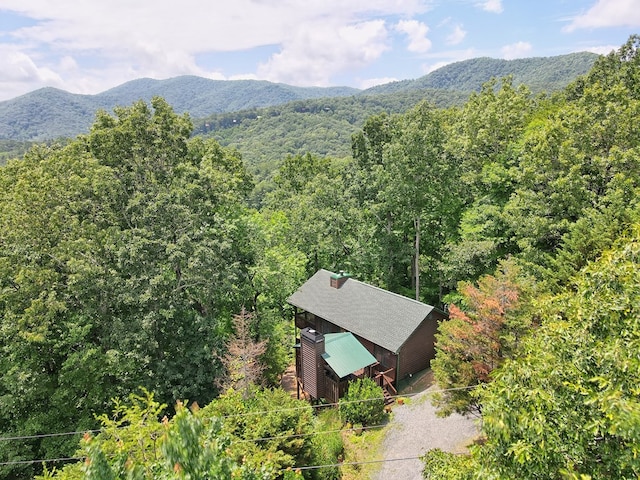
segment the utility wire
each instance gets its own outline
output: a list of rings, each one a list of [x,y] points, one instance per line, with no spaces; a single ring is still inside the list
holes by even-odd
[[[266,437],[251,439],[240,439],[234,441],[240,443],[257,442],[261,441],[276,440],[283,440],[293,438],[298,438],[311,436],[318,435],[327,434],[360,430],[370,430],[385,427],[387,424],[377,424],[379,425],[365,426],[358,428],[353,427],[346,429],[327,430],[310,432],[312,433],[295,434],[279,436]]]
[[[5,441],[42,438],[60,436],[102,432],[102,428],[93,430],[79,431],[8,437],[0,437],[0,441]],[[18,460],[14,461],[0,462],[0,466],[54,462],[78,460],[83,460],[87,457],[62,457],[62,458],[31,460]],[[309,436],[332,433],[337,433],[345,429],[315,432],[307,434],[296,434],[281,436],[265,437],[254,439],[243,439],[237,441],[239,442],[253,442]],[[420,457],[405,457],[407,458],[392,459],[363,462],[357,462],[311,466],[295,467],[300,470],[307,469],[313,469],[349,465],[355,465],[369,463],[377,463],[389,461],[412,460]],[[222,419],[255,414],[265,414],[299,410],[308,408],[308,406],[300,407],[270,410],[259,412],[247,412],[243,414],[235,414],[216,417]],[[460,387],[423,392],[422,393],[430,394],[452,391],[467,390],[476,388],[480,385]],[[343,404],[369,402],[367,401],[379,401],[379,398],[375,398],[340,402]],[[340,403],[335,402],[319,405],[312,405],[311,407],[317,408],[340,405]],[[389,398],[409,398],[418,395],[418,393],[392,396]],[[361,428],[365,430],[383,427],[385,425],[377,425]],[[117,428],[124,428],[131,425],[123,425]],[[356,430],[353,428],[347,430]]]
[[[352,427],[348,429],[341,429],[331,430],[315,431],[310,433],[285,435],[281,436],[264,437],[253,439],[241,439],[235,440],[235,443],[241,443],[256,442],[272,440],[283,440],[291,438],[298,438],[310,436],[335,433],[339,433],[345,431],[354,431],[357,429]],[[28,464],[48,462],[68,461],[75,460],[83,460],[87,457],[65,457],[61,458],[36,460],[26,460],[16,461],[0,462],[0,466],[23,464]],[[380,425],[364,426],[359,430],[370,430],[387,426],[384,424],[378,424]],[[93,430],[92,432],[98,432],[101,430]],[[86,433],[84,432],[74,432],[72,433]],[[52,436],[52,434],[48,434],[48,436]],[[33,437],[25,437],[29,439]],[[72,432],[67,432],[67,433],[71,434]]]
[[[263,415],[288,411],[293,411],[306,409],[310,406],[305,405],[305,406],[282,409],[246,412],[235,414],[231,414],[218,417],[219,419],[238,417],[253,415]],[[459,387],[455,387],[451,388],[407,394],[390,396],[388,398],[394,399],[401,398],[410,398],[419,394],[425,394],[430,395],[452,391],[469,390],[477,388],[481,385],[471,385],[473,386]],[[364,399],[326,403],[315,405],[311,405],[311,407],[315,409],[334,406],[344,405],[354,403],[359,403],[375,401],[379,401],[381,398],[373,398],[369,399]]]
[[[379,463],[413,460],[420,459],[422,456],[415,456],[411,457],[403,457],[397,458],[376,460],[364,461],[348,462],[344,462],[333,464],[316,465],[295,467],[290,467],[291,470],[308,470],[324,468],[333,467],[338,467],[355,465],[359,465]],[[465,453],[460,453],[450,452],[454,455],[458,456],[465,455]],[[283,473],[289,469],[285,469],[280,472]]]
[[[101,429],[94,429],[92,430],[87,430],[68,432],[57,433],[39,434],[19,436],[7,437],[0,437],[0,441],[24,440],[31,439],[45,438],[49,437],[66,436],[80,434],[101,432]]]
[[[323,468],[334,467],[338,467],[369,464],[402,461],[413,460],[420,459],[420,456],[414,456],[410,457],[406,457],[387,459],[365,461],[351,462],[345,462],[332,464],[316,465],[295,467],[291,467],[291,470],[295,471],[300,470],[311,470]],[[286,469],[281,471],[282,474]]]
[[[381,400],[378,398],[363,399],[311,405],[281,409],[266,410],[253,412],[246,412],[235,414],[224,415],[216,418],[222,419],[239,417],[253,415],[265,415],[273,413],[277,413],[302,410],[309,408],[320,408],[343,405],[354,403],[361,403]],[[20,436],[0,437],[0,442],[5,441],[9,441],[44,438],[49,437],[64,436],[88,433],[99,433],[103,429],[94,429],[92,430],[72,431],[68,432],[37,434]],[[472,385],[474,386],[457,387],[409,394],[390,396],[391,399],[404,398],[410,398],[421,393],[431,395],[437,393],[475,389],[481,385]],[[125,428],[131,425],[124,425],[116,428]]]
[[[64,457],[60,458],[47,459],[35,460],[26,460],[14,461],[0,462],[0,466],[16,465],[21,464],[49,463],[67,461],[74,461],[83,460],[87,457]]]

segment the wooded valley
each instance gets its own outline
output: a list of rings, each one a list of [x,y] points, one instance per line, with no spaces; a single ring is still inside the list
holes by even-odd
[[[216,128],[230,118],[221,114],[195,124],[162,98],[100,112],[88,133],[63,142],[35,145],[0,168],[0,478],[341,478],[340,468],[295,471],[302,465],[336,464],[343,453],[340,435],[314,436],[315,431],[331,431],[346,419],[317,415],[311,406],[275,388],[292,355],[292,312],[285,299],[320,268],[349,271],[355,278],[448,310],[450,319],[440,324],[436,359],[431,363],[437,382],[444,391],[435,400],[443,416],[453,411],[482,416],[482,439],[465,456],[429,451],[424,457],[424,478],[637,478],[640,475],[640,37],[633,36],[617,52],[598,58],[590,71],[554,94],[534,93],[511,77],[493,78],[478,91],[451,104],[406,100],[395,109],[352,118],[353,133],[338,129],[315,130],[318,137],[348,139],[352,150],[313,151],[285,156],[261,172],[214,136]],[[263,110],[262,119],[278,123],[299,109],[339,107],[330,98]],[[228,144],[234,135],[251,135],[258,114],[245,110],[245,131],[217,128]],[[254,382],[236,366],[251,361],[257,368]],[[258,137],[254,150],[282,139]],[[31,460],[67,458],[65,462],[42,464]]]

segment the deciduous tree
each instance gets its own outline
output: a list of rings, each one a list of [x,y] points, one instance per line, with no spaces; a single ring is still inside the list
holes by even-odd
[[[640,381],[640,361],[637,354],[640,343],[640,329],[638,325],[640,298],[640,236],[637,227],[631,239],[620,243],[597,262],[584,269],[575,280],[575,288],[558,295],[542,308],[543,322],[539,330],[527,340],[520,355],[503,366],[493,382],[481,396],[487,442],[477,453],[483,476],[505,478],[636,478],[640,473],[640,407],[638,385]]]
[[[464,310],[454,304],[450,306],[448,320],[441,322],[436,338],[436,356],[432,363],[432,368],[439,387],[445,390],[453,389],[433,396],[433,401],[439,408],[439,413],[445,415],[455,412],[462,413],[481,413],[482,406],[472,388],[490,381],[492,372],[507,358],[512,357],[529,326],[529,319],[519,311],[522,303],[523,283],[518,278],[519,270],[513,262],[504,262],[496,275],[481,276],[477,286],[469,283],[460,283],[459,291]]]
[[[252,183],[237,152],[222,149],[216,142],[189,138],[191,126],[187,116],[177,116],[163,100],[155,99],[150,107],[142,102],[116,110],[115,116],[100,113],[90,133],[62,147],[34,147],[22,161],[15,161],[0,169],[0,367],[0,429],[15,436],[90,428],[96,424],[93,415],[106,410],[110,397],[122,397],[142,385],[171,406],[180,397],[207,403],[216,393],[214,381],[221,369],[212,352],[221,348],[231,312],[237,311],[249,292],[248,269],[252,262],[244,201]],[[72,454],[74,439],[54,436],[0,444],[1,459],[55,458]],[[31,476],[31,465],[2,466],[5,474]]]

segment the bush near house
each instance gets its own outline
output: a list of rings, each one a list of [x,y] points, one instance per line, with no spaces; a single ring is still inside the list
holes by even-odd
[[[339,411],[342,420],[351,424],[372,425],[376,425],[380,423],[384,416],[384,399],[383,390],[371,378],[363,378],[350,383],[348,390],[344,397],[339,401]]]

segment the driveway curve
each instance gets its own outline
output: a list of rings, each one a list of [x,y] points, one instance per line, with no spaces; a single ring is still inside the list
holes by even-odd
[[[474,417],[466,417],[456,414],[443,418],[437,416],[431,402],[430,396],[437,387],[433,386],[428,389],[411,397],[404,405],[393,404],[393,416],[389,425],[382,445],[383,459],[386,460],[375,478],[379,480],[397,479],[408,480],[422,480],[422,463],[419,459],[401,460],[410,457],[417,457],[422,455],[430,449],[438,448],[444,451],[462,453],[466,451],[466,447],[479,433],[477,421]]]

